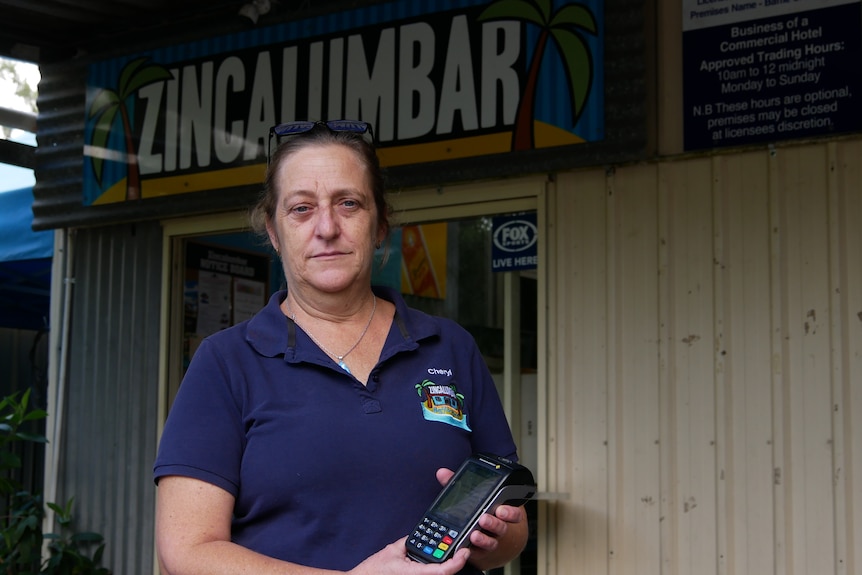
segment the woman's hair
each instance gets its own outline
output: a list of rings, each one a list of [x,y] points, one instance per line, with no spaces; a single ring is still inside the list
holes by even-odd
[[[267,239],[266,223],[274,218],[278,197],[277,174],[282,163],[293,154],[300,150],[310,146],[329,145],[333,144],[345,146],[353,151],[357,157],[366,167],[377,213],[378,225],[383,226],[388,236],[390,226],[389,220],[390,208],[385,195],[384,181],[375,147],[360,133],[344,131],[333,131],[324,124],[317,124],[310,131],[285,137],[272,154],[268,165],[263,189],[259,199],[250,214],[250,223],[253,231],[263,239]]]

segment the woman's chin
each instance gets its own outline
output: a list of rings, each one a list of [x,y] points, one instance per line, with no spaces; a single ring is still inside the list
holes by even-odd
[[[356,274],[334,273],[326,273],[316,277],[309,283],[313,288],[325,293],[339,293],[357,287],[357,282],[361,279]],[[366,281],[366,285],[369,283]]]

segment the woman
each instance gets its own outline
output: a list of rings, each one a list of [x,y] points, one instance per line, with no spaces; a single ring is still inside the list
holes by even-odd
[[[270,159],[263,196],[252,217],[282,260],[288,291],[274,294],[267,306],[250,320],[209,337],[197,350],[169,414],[153,473],[158,484],[156,525],[159,562],[165,575],[351,572],[356,575],[437,575],[472,574],[507,563],[523,549],[527,535],[526,515],[522,507],[501,506],[494,514],[484,515],[469,547],[441,565],[414,563],[406,557],[405,538],[452,472],[471,452],[482,451],[516,459],[515,446],[490,375],[472,338],[454,322],[411,310],[396,291],[371,286],[373,255],[389,233],[388,209],[375,149],[368,140],[370,124],[345,121],[291,123],[274,128],[274,136],[286,136]],[[423,394],[429,387],[461,404],[460,413],[433,413]]]

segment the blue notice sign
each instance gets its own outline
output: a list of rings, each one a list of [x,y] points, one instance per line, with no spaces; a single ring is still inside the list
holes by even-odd
[[[525,214],[493,217],[492,244],[492,271],[497,272],[535,269],[537,265],[537,249],[538,237],[535,212]]]
[[[733,146],[853,132],[862,129],[862,43],[860,39],[860,0],[683,0],[684,148],[688,150]]]

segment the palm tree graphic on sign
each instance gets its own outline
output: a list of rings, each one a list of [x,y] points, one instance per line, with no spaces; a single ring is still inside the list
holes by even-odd
[[[146,64],[148,57],[141,57],[130,62],[121,70],[116,91],[108,89],[101,90],[92,101],[89,111],[89,117],[95,120],[89,143],[97,152],[91,156],[91,163],[97,182],[101,187],[105,160],[103,152],[107,150],[107,142],[118,113],[122,124],[127,171],[125,200],[135,200],[141,197],[140,173],[127,100],[141,88],[156,82],[172,79],[171,72],[158,64]]]
[[[592,55],[583,34],[598,34],[595,17],[588,7],[574,3],[563,5],[557,12],[552,12],[552,0],[496,0],[480,14],[479,21],[519,20],[539,26],[541,29],[527,73],[527,81],[516,114],[512,143],[513,152],[535,148],[534,131],[534,110],[539,72],[549,37],[553,39],[563,61],[572,103],[572,126],[576,125],[583,111],[592,86],[593,76]]]

